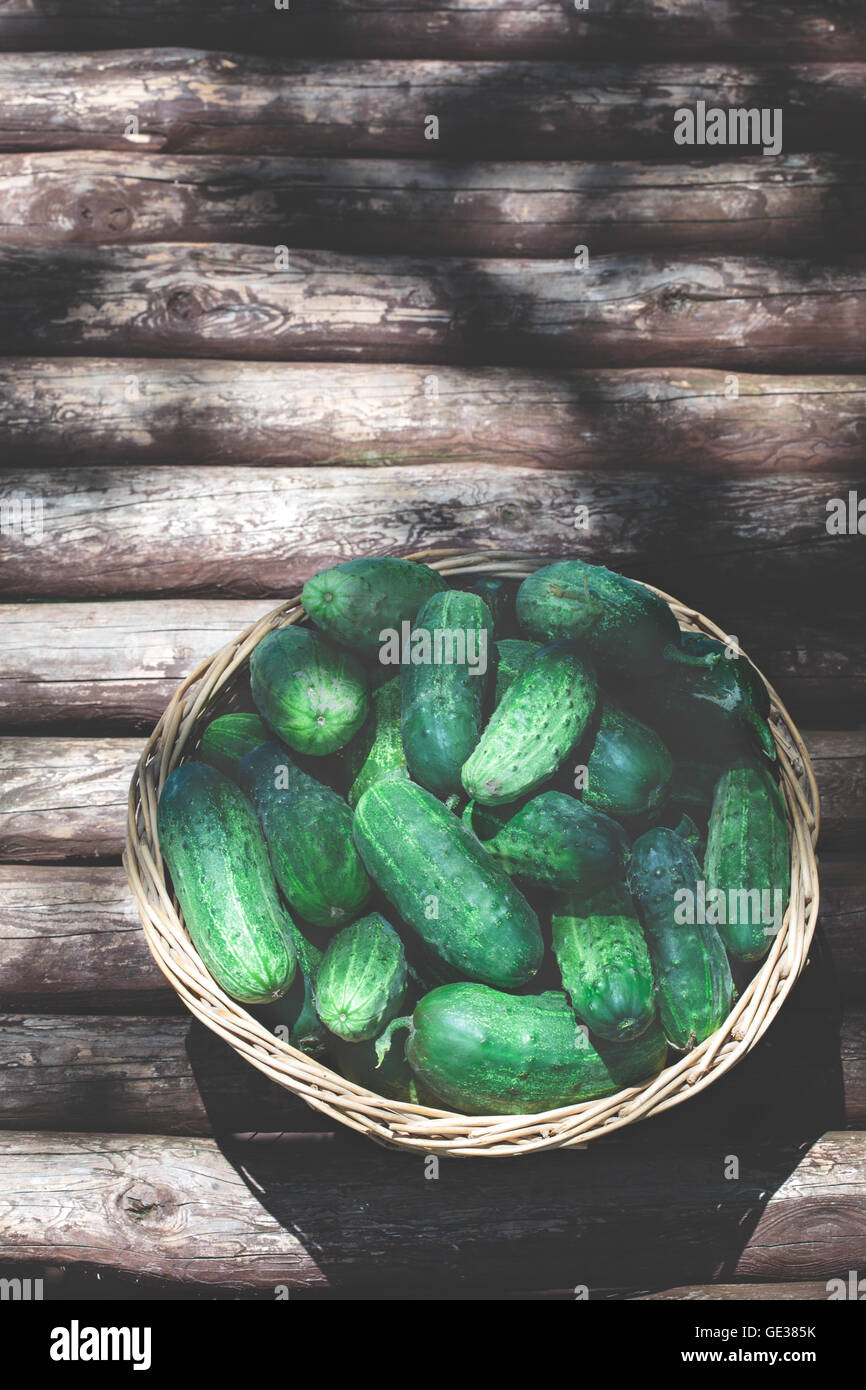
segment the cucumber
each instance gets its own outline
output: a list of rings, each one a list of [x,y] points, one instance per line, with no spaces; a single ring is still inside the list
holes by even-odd
[[[402,740],[409,772],[413,778],[442,798],[461,790],[461,769],[481,736],[490,662],[494,657],[492,616],[480,597],[458,591],[447,591],[433,595],[421,608],[412,631],[411,653],[428,659],[403,667],[401,691]]]
[[[628,852],[628,841],[622,828],[609,817],[592,809],[566,793],[550,789],[515,807],[510,806],[489,808],[470,802],[463,814],[463,821],[478,837],[485,850],[494,857],[508,874],[546,888],[579,890],[588,895],[616,879],[622,879]]]
[[[471,1114],[532,1114],[608,1095],[648,1080],[661,1072],[666,1056],[666,1043],[659,1025],[651,1025],[641,1037],[627,1042],[607,1042],[591,1037],[585,1027],[577,1023],[564,993],[548,992],[535,996],[514,996],[476,984],[461,983],[439,987],[425,996],[416,1007],[406,1048],[407,1060],[420,1083],[450,1107]]]
[[[719,764],[706,762],[685,758],[674,758],[672,778],[669,787],[669,802],[709,811],[716,783],[723,769]]]
[[[567,645],[553,644],[536,653],[506,691],[501,703],[497,706],[477,746],[464,765],[461,779],[468,796],[484,804],[495,805],[517,800],[546,782],[578,743],[595,709],[597,686],[595,673]]]
[[[263,834],[249,801],[230,779],[207,764],[190,761],[174,769],[167,778],[159,801],[157,819],[160,851],[168,867],[189,935],[207,969],[229,996],[246,1003],[271,1001],[286,993],[295,977],[296,959],[289,915],[281,905]]]
[[[697,826],[691,817],[683,813],[676,824],[671,827],[674,831],[692,850],[699,862],[702,861],[705,848],[704,840]]]
[[[314,982],[324,953],[293,924],[292,937],[297,956],[298,968],[291,986],[282,998],[271,1004],[252,1007],[255,1015],[267,1027],[294,1047],[312,1057],[320,1057],[327,1051],[331,1037],[318,1015],[315,1007]]]
[[[368,900],[371,885],[353,843],[353,812],[339,794],[294,766],[283,748],[272,741],[257,748],[240,762],[239,781],[255,807],[265,835],[273,871],[286,900],[297,913],[312,924],[334,930],[353,921]]]
[[[635,1037],[645,1032],[656,1016],[655,988],[649,951],[633,905],[624,886],[618,885],[589,898],[570,894],[552,914],[552,943],[564,986],[577,1018],[601,1038],[614,1041]]]
[[[635,696],[647,711],[651,725],[659,731],[676,756],[703,760],[710,749],[715,759],[758,748],[772,760],[776,757],[774,741],[767,720],[770,710],[769,694],[759,675],[745,656],[727,656],[724,644],[703,634],[682,632],[680,643],[667,648],[661,668],[635,690]]]
[[[304,586],[302,596],[303,606],[317,627],[367,659],[378,658],[386,629],[399,632],[404,621],[412,622],[423,604],[434,594],[447,588],[446,581],[435,571],[422,564],[392,557],[376,557],[352,560],[313,576]]]
[[[251,713],[232,713],[215,718],[205,729],[202,735],[200,747],[200,757],[202,761],[216,768],[227,776],[235,777],[240,760],[255,747],[269,739],[270,734],[259,715]]]
[[[523,581],[517,596],[517,618],[524,633],[540,640],[562,639],[578,641],[600,667],[629,674],[660,662],[667,644],[679,641],[679,625],[667,603],[640,583],[580,560],[562,560],[544,567]]]
[[[439,958],[471,978],[507,989],[525,984],[536,974],[543,957],[543,943],[537,915],[494,859],[481,846],[476,838],[429,792],[412,782],[380,782],[367,790],[355,810],[354,839],[368,872],[405,922]]]
[[[673,768],[672,758],[666,746],[654,731],[613,702],[605,699],[598,726],[586,763],[586,781],[582,798],[585,804],[616,818],[628,819],[653,811],[664,803]]]
[[[354,808],[366,789],[380,780],[401,780],[409,777],[401,730],[401,683],[399,677],[393,677],[372,693],[370,714],[364,725],[346,749],[346,762],[350,784],[347,799],[350,806]]]
[[[718,930],[730,954],[745,962],[760,960],[767,952],[787,906],[790,880],[790,844],[784,803],[779,787],[767,768],[755,761],[742,760],[725,771],[718,780],[713,798],[704,863],[704,874],[708,904],[711,894],[723,894],[724,908]]]
[[[316,1007],[319,1017],[331,1032],[346,1041],[357,1042],[375,1038],[399,1012],[405,996],[408,982],[407,964],[402,941],[392,926],[378,913],[374,912],[341,930],[327,947],[317,973],[314,987]]]
[[[699,922],[698,878],[700,869],[691,848],[669,828],[655,828],[642,835],[634,844],[628,872],[628,883],[642,922],[652,962],[661,1021],[668,1039],[678,1049],[687,1050],[704,1040],[720,1026],[730,1011],[733,994],[731,971],[720,935],[713,924]],[[694,921],[683,920],[689,907]]]
[[[395,1019],[379,1038],[360,1042],[337,1041],[335,1045],[335,1061],[339,1070],[348,1080],[386,1098],[413,1103],[425,1103],[425,1097],[405,1057],[405,1044],[412,1019]],[[381,1060],[377,1048],[382,1051]]]
[[[521,639],[504,639],[495,643],[497,656],[494,698],[494,707],[500,703],[505,693],[516,678],[524,669],[534,654],[541,650],[541,644]]]
[[[250,663],[251,685],[254,702],[266,724],[292,749],[301,753],[323,755],[342,747],[362,725],[369,711],[369,694],[366,674],[353,657],[330,644],[313,631],[295,625],[270,631],[254,648]]]

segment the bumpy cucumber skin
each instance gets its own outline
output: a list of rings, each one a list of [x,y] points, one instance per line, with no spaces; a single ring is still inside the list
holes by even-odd
[[[446,591],[432,596],[421,608],[412,631],[427,630],[432,644],[434,632],[475,634],[473,652],[487,666],[483,674],[474,674],[469,663],[420,663],[405,666],[401,675],[401,702],[402,740],[409,772],[414,779],[441,798],[462,790],[461,769],[481,736],[486,694],[494,660],[493,625],[491,614],[480,597],[458,591]]]
[[[540,640],[563,639],[577,641],[603,668],[629,673],[660,661],[666,645],[679,639],[679,626],[667,603],[642,585],[604,568],[578,560],[563,560],[544,567],[522,582],[517,598],[517,617],[523,632]]]
[[[333,1039],[316,1013],[314,990],[315,977],[324,953],[293,924],[292,939],[296,950],[298,967],[295,977],[287,993],[273,1004],[257,1006],[253,1010],[262,1023],[292,1046],[310,1056],[317,1057],[324,1055]]]
[[[294,766],[283,748],[273,741],[254,750],[239,763],[239,782],[252,801],[262,826],[274,874],[288,903],[301,917],[314,924],[334,931],[354,920],[365,904],[372,887],[353,843],[353,812],[339,794]]]
[[[406,780],[409,776],[401,729],[401,683],[399,677],[394,677],[372,692],[370,713],[367,720],[346,750],[346,761],[351,781],[347,797],[349,805],[354,808],[367,788],[382,780]]]
[[[537,972],[543,958],[543,941],[536,913],[497,863],[483,849],[475,837],[431,793],[411,782],[381,782],[368,789],[355,809],[354,838],[367,871],[403,919],[438,957],[467,977],[507,989],[526,984]]]
[[[588,894],[623,876],[628,850],[628,841],[622,828],[609,817],[592,809],[566,793],[550,789],[516,807],[488,808],[471,802],[463,813],[463,821],[479,838],[485,850],[495,858],[507,873],[542,887],[563,890],[579,890]]]
[[[523,671],[530,660],[542,648],[540,643],[519,639],[504,639],[496,642],[497,661],[494,696],[494,707],[498,706],[506,692],[517,677]]]
[[[367,678],[361,666],[353,657],[328,643],[316,632],[297,626],[289,626],[271,631],[255,647],[250,660],[251,687],[254,701],[265,723],[292,749],[300,753],[324,755],[343,747],[362,725],[369,712],[369,694]]]
[[[297,969],[289,915],[280,903],[265,841],[252,807],[237,785],[217,770],[197,761],[178,766],[168,777],[160,797],[157,820],[161,853],[170,871],[189,935],[204,963],[218,984],[233,998],[246,1003],[269,1002],[287,993]]]
[[[472,1114],[532,1114],[615,1093],[659,1074],[666,1058],[666,1043],[660,1027],[652,1024],[640,1038],[627,1042],[606,1042],[589,1036],[585,1028],[577,1022],[564,994],[556,992],[525,996],[508,995],[481,985],[463,983],[443,986],[427,994],[416,1007],[406,1051],[408,1061],[420,1083],[454,1110]]]
[[[703,634],[682,632],[679,643],[666,649],[663,663],[645,685],[635,691],[652,724],[668,742],[675,755],[703,758],[709,749],[716,758],[759,747],[770,759],[775,759],[775,745],[767,721],[770,708],[769,695],[759,675],[745,656],[727,656],[724,644]]]
[[[631,899],[622,885],[586,899],[579,895],[569,895],[552,914],[552,943],[564,986],[577,1018],[603,1039],[615,1041],[641,1036],[656,1017],[655,987],[648,948]]]
[[[642,923],[651,958],[662,1025],[670,1042],[680,1050],[688,1050],[705,1039],[721,1025],[730,1011],[733,994],[731,970],[720,935],[712,924],[678,924],[676,893],[686,888],[692,895],[691,902],[696,905],[699,867],[692,850],[669,828],[656,828],[645,833],[634,843],[627,880]]]
[[[238,712],[221,716],[211,722],[204,730],[200,746],[200,759],[230,777],[235,777],[240,760],[257,746],[270,738],[270,733],[259,716],[252,713]]]
[[[317,973],[314,987],[316,1007],[319,1017],[330,1032],[348,1042],[360,1042],[375,1038],[399,1012],[406,993],[408,977],[404,947],[394,928],[378,913],[372,913],[340,931],[327,947]]]
[[[367,659],[377,657],[381,644],[380,633],[386,629],[400,630],[402,621],[412,621],[423,604],[434,594],[447,588],[445,580],[435,571],[422,564],[390,557],[374,557],[353,560],[315,575],[303,587],[302,600],[304,608],[317,626]]]
[[[654,731],[613,702],[606,699],[597,730],[588,758],[586,783],[583,793],[583,803],[612,817],[629,819],[655,810],[664,803],[673,768],[672,756],[666,746]]]
[[[723,890],[727,908],[731,903],[731,894],[738,895],[747,890],[780,892],[782,913],[787,905],[790,881],[790,845],[783,798],[777,784],[768,769],[754,761],[741,760],[722,774],[717,783],[712,804],[704,863],[704,876],[708,895],[713,890]],[[763,958],[774,938],[767,933],[761,905],[735,897],[738,918],[745,914],[746,921],[730,922],[731,911],[726,911],[726,922],[719,925],[719,932],[730,954],[743,961],[753,962]],[[776,900],[771,896],[769,902],[772,907]]]
[[[507,803],[525,796],[547,781],[578,743],[595,709],[597,690],[596,674],[566,645],[555,644],[539,651],[510,686],[491,718],[474,751],[463,766],[462,783],[469,797],[489,806]]]

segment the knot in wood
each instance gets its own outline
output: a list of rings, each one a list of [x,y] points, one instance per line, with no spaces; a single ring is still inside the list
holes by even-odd
[[[175,1199],[170,1192],[159,1189],[145,1180],[137,1179],[119,1194],[117,1204],[121,1212],[137,1224],[150,1226],[162,1224],[173,1215],[177,1205]]]
[[[172,317],[187,321],[198,318],[204,311],[194,291],[187,289],[178,289],[170,293],[167,300],[167,313]]]

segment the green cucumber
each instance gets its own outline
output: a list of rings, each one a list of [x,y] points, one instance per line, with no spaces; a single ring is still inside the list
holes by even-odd
[[[346,750],[346,762],[350,783],[347,799],[350,806],[354,808],[368,787],[382,780],[401,780],[409,777],[401,730],[401,683],[399,677],[393,677],[372,692],[370,713],[367,720]]]
[[[562,560],[539,569],[522,583],[517,598],[517,616],[524,633],[540,640],[563,639],[579,642],[600,667],[629,674],[660,662],[666,645],[679,640],[678,622],[666,602],[643,585],[604,568],[578,560]]]
[[[702,921],[698,889],[699,867],[693,851],[672,830],[661,827],[646,832],[633,845],[627,881],[640,915],[651,957],[662,1024],[669,1041],[680,1050],[688,1050],[714,1033],[730,1012],[733,993],[731,971],[720,935],[714,926]]]
[[[552,942],[563,983],[576,1017],[601,1038],[615,1041],[640,1036],[656,1017],[655,988],[649,951],[632,902],[624,886],[617,885],[588,899],[570,894],[552,914]]]
[[[507,989],[525,984],[537,973],[543,957],[543,942],[536,914],[495,860],[481,846],[475,836],[427,790],[410,782],[379,782],[365,792],[355,811],[354,838],[368,872],[405,922],[438,957],[470,978]]]
[[[200,749],[200,759],[227,775],[234,778],[240,760],[254,748],[270,738],[270,733],[257,714],[240,712],[220,716],[209,723],[202,734]]]
[[[708,812],[712,799],[716,783],[723,768],[717,763],[700,762],[685,758],[675,758],[672,777],[669,786],[669,801]]]
[[[441,798],[461,790],[461,769],[478,742],[483,726],[484,703],[488,684],[488,659],[493,660],[493,619],[479,596],[451,590],[433,595],[422,607],[412,629],[410,656],[422,658],[403,667],[401,694],[402,740],[409,772],[413,778]]]
[[[718,780],[713,798],[704,863],[704,875],[708,904],[712,893],[724,895],[718,930],[730,954],[743,961],[753,962],[763,958],[780,926],[788,900],[790,879],[790,845],[783,795],[769,770],[757,762],[741,760],[724,772]]]
[[[331,1039],[328,1031],[320,1020],[316,1011],[314,990],[315,978],[324,953],[293,924],[292,938],[297,954],[298,968],[294,979],[287,993],[273,1004],[252,1007],[253,1012],[269,1029],[296,1049],[314,1057],[321,1057],[327,1050]]]
[[[627,1042],[607,1042],[591,1037],[584,1025],[578,1024],[563,992],[548,992],[535,996],[514,996],[476,984],[461,983],[439,987],[425,996],[416,1007],[406,1048],[407,1060],[420,1083],[453,1109],[471,1114],[532,1114],[613,1094],[651,1079],[664,1068],[666,1041],[658,1025],[651,1025],[641,1037]]]
[[[432,595],[447,588],[446,581],[435,571],[422,564],[392,557],[373,557],[353,560],[319,573],[305,583],[302,596],[303,607],[318,627],[367,659],[378,657],[385,638],[381,635],[388,630],[399,633],[402,623],[413,620],[421,607]]]
[[[463,814],[463,821],[478,837],[485,850],[495,858],[507,873],[546,888],[579,890],[588,895],[616,879],[622,879],[628,851],[628,841],[622,828],[605,814],[597,812],[564,792],[550,789],[517,806],[487,807],[470,802]]]
[[[541,644],[521,639],[504,639],[496,642],[497,663],[496,670],[494,698],[494,707],[498,706],[507,690],[517,677],[525,668],[529,661],[541,648]]]
[[[664,803],[673,767],[672,758],[666,746],[654,731],[612,701],[605,699],[597,729],[586,762],[586,780],[582,798],[585,804],[616,818],[629,819],[653,811]]]
[[[676,824],[671,827],[678,836],[691,848],[699,862],[702,860],[705,848],[704,840],[697,826],[692,818],[686,814],[682,814]]]
[[[677,757],[705,758],[708,750],[719,759],[756,746],[773,761],[776,756],[774,740],[767,721],[770,710],[769,694],[760,676],[745,656],[728,655],[725,644],[703,634],[682,632],[680,642],[666,649],[662,666],[635,690],[635,697],[647,711],[651,725],[661,734]]]
[[[469,797],[488,805],[511,803],[545,783],[578,743],[595,709],[597,686],[595,674],[567,645],[555,644],[540,650],[511,684],[489,722],[477,746],[463,767],[462,780]]]
[[[167,778],[158,805],[157,822],[160,851],[168,867],[189,935],[207,969],[229,996],[244,1003],[273,1001],[287,992],[295,976],[296,958],[289,915],[281,905],[262,832],[250,802],[230,779],[207,764],[190,761],[175,768]]]
[[[239,767],[239,781],[253,803],[263,828],[274,873],[288,904],[310,923],[335,930],[353,920],[365,905],[372,887],[353,843],[353,812],[339,794],[296,767],[278,743],[268,742],[244,757]]]
[[[315,1003],[319,1017],[330,1031],[345,1041],[358,1042],[377,1037],[388,1023],[398,1015],[405,996],[408,982],[407,964],[402,941],[392,926],[378,913],[374,912],[342,929],[327,947],[317,973],[315,983]]]
[[[342,747],[362,725],[369,711],[369,694],[367,678],[360,665],[352,656],[327,642],[318,633],[294,625],[270,631],[254,648],[250,663],[252,697],[265,723],[292,749],[301,753],[323,755]]]

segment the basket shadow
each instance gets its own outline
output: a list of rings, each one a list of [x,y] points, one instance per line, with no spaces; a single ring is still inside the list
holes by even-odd
[[[519,1161],[439,1159],[386,1150],[338,1126],[255,1074],[225,1046],[194,1028],[188,1053],[219,1145],[259,1202],[305,1246],[335,1298],[496,1297],[545,1290],[587,1290],[589,1298],[733,1279],[762,1214],[818,1137],[845,1124],[837,993],[832,964],[824,944],[817,940],[807,970],[778,1018],[747,1059],[705,1092],[670,1112],[579,1150],[524,1157]],[[283,1130],[282,1143],[239,1142],[239,1133],[273,1134]],[[792,1277],[784,1265],[763,1277]]]

